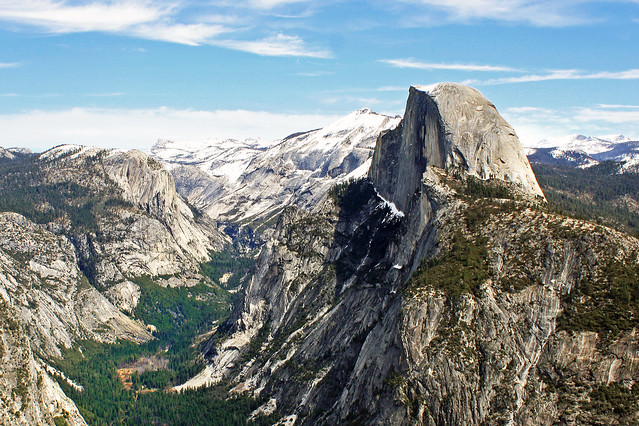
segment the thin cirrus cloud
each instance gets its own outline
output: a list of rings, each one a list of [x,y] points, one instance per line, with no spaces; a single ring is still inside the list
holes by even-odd
[[[575,119],[584,123],[596,121],[604,121],[608,123],[622,124],[635,123],[639,123],[639,110],[617,109],[594,107],[581,107],[576,109]],[[634,124],[635,131],[639,129],[639,124]]]
[[[249,4],[256,7],[264,9],[270,9],[285,5],[297,3],[302,3],[310,1],[308,0],[250,0]]]
[[[1,63],[0,61],[0,69],[7,68],[16,68],[21,66],[21,64],[19,63]]]
[[[147,2],[130,0],[116,3],[104,3],[94,2],[82,5],[69,5],[65,2],[46,0],[5,0],[0,3],[0,19],[3,20],[41,28],[48,32],[61,33],[96,31],[118,32],[127,30],[137,25],[156,21],[172,12],[173,6],[152,6]]]
[[[264,56],[303,56],[319,58],[331,58],[332,55],[330,51],[323,49],[317,49],[309,48],[303,40],[296,36],[289,36],[281,34],[277,34],[257,41],[223,40],[212,42],[212,44],[237,50],[253,53]]]
[[[639,105],[623,105],[605,104],[601,104],[597,105],[599,108],[614,109],[639,109]]]
[[[215,37],[230,30],[221,25],[197,24],[169,24],[158,23],[154,24],[136,26],[129,31],[130,35],[152,40],[163,41],[188,45],[193,46],[197,46],[203,44],[214,44]]]
[[[252,11],[258,9],[270,9],[286,4],[301,1],[287,0],[256,0],[243,5],[246,18],[238,21],[237,16],[217,13],[188,16],[187,4],[176,1],[123,0],[117,1],[107,0],[88,2],[71,2],[67,0],[1,0],[0,5],[0,22],[7,22],[42,32],[58,34],[86,32],[102,32],[122,34],[127,36],[196,46],[201,45],[211,45],[258,54],[264,56],[293,56],[323,58],[332,57],[327,49],[309,47],[299,36],[280,34],[248,40],[237,39],[230,36],[252,30],[250,16]]]
[[[385,63],[397,68],[405,68],[425,70],[448,70],[474,72],[516,72],[521,71],[512,67],[489,65],[463,64],[430,63],[422,62],[411,59],[384,59],[379,62]]]
[[[545,0],[511,0],[505,1],[483,0],[400,0],[413,6],[421,6],[426,8],[425,16],[429,16],[430,12],[437,11],[445,14],[449,21],[466,22],[477,20],[491,20],[509,22],[521,22],[540,27],[563,27],[582,24],[595,21],[602,18],[586,15],[583,6],[589,3],[604,3],[600,0],[575,0],[567,1]],[[615,1],[625,1],[623,0],[611,0]]]
[[[475,79],[467,80],[461,83],[472,85],[482,85],[486,86],[491,85],[511,84],[557,80],[630,80],[639,79],[639,69],[631,69],[629,70],[611,72],[607,71],[599,72],[585,72],[577,70],[557,70],[544,74],[529,74],[521,76],[496,78],[495,79],[479,80]]]

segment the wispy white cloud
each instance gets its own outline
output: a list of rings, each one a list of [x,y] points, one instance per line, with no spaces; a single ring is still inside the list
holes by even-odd
[[[635,123],[639,123],[639,111],[629,110],[625,109],[619,110],[612,110],[609,108],[587,107],[581,107],[576,109],[574,119],[579,122],[587,123],[592,122],[602,122],[618,124],[628,124],[632,125],[636,128],[638,128],[639,124],[632,124]]]
[[[44,0],[5,0],[0,3],[0,20],[8,21],[40,27],[49,32],[57,32],[62,33],[96,31],[109,31],[114,32],[125,31],[136,25],[153,22],[171,13],[175,6],[168,5],[151,5],[149,1],[137,0],[124,0],[117,2],[93,2],[85,4],[70,4],[64,1]]]
[[[212,44],[233,49],[257,54],[263,56],[292,56],[322,58],[331,58],[332,55],[330,51],[323,49],[317,49],[308,47],[302,39],[296,36],[290,36],[282,34],[278,34],[257,41],[227,40],[213,41]]]
[[[14,68],[19,67],[22,65],[19,63],[0,63],[0,69],[7,68]]]
[[[148,25],[141,25],[131,29],[129,32],[132,35],[147,39],[176,43],[194,46],[205,44],[213,44],[216,36],[229,31],[229,29],[219,25],[193,24],[171,24],[156,23]]]
[[[115,109],[79,108],[57,111],[43,111],[37,110],[14,114],[0,115],[0,126],[3,130],[0,139],[0,146],[6,147],[15,146],[27,147],[39,152],[57,144],[70,143],[106,147],[148,149],[159,137],[179,141],[200,141],[212,137],[230,138],[260,137],[264,140],[277,140],[297,131],[318,128],[331,123],[339,117],[333,115],[313,114],[296,114],[241,110],[179,110],[165,107],[153,109]]]
[[[212,13],[214,14],[199,15],[199,21],[203,23],[215,24],[230,25],[240,25],[244,23],[245,19],[242,19],[239,15],[231,14],[226,14]]]
[[[461,83],[472,85],[494,85],[520,83],[535,82],[554,80],[626,80],[639,79],[639,69],[630,69],[630,70],[611,72],[607,71],[590,73],[577,70],[557,70],[544,74],[529,74],[521,76],[481,80],[473,79],[467,80]]]
[[[449,20],[464,22],[481,19],[511,22],[523,22],[537,26],[550,27],[564,27],[592,22],[600,18],[584,15],[582,6],[597,0],[576,0],[566,1],[544,0],[508,0],[504,1],[484,0],[401,0],[416,6],[425,6],[431,11],[438,11],[444,13]]]
[[[465,71],[492,72],[516,72],[522,70],[504,66],[488,65],[466,64],[429,63],[417,61],[413,59],[384,59],[379,62],[386,63],[397,68],[407,68],[425,70],[442,70]]]
[[[44,32],[55,33],[104,32],[118,33],[141,38],[166,41],[190,45],[202,44],[211,38],[229,30],[221,25],[200,23],[188,24],[173,22],[179,10],[176,3],[154,2],[143,0],[129,0],[93,2],[85,4],[71,4],[66,1],[42,0],[5,0],[0,3],[0,20],[12,22],[37,28]]]
[[[233,13],[194,13],[185,11],[190,5],[183,0],[83,0],[79,1],[63,0],[0,0],[0,22],[5,22],[47,33],[103,32],[120,34],[132,37],[190,45],[213,45],[268,56],[292,56],[326,58],[331,57],[331,53],[326,49],[309,47],[305,41],[296,35],[279,34],[266,37],[259,35],[259,23],[254,22],[253,12],[257,10],[270,10],[289,3],[296,3],[303,0],[254,0],[240,4],[240,11],[245,13],[241,19],[236,4]],[[209,6],[211,11],[219,9]]]
[[[307,2],[310,0],[249,0],[249,4],[253,6],[265,9],[270,9],[290,4]]]
[[[604,104],[599,104],[597,105],[599,108],[616,109],[639,109],[639,105],[624,105]]]

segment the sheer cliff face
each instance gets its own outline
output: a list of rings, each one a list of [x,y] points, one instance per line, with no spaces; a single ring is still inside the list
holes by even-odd
[[[536,199],[543,196],[509,126],[486,108],[495,109],[474,90],[445,84],[427,93],[413,88],[401,126],[379,136],[369,179],[336,188],[311,212],[287,208],[262,251],[242,305],[206,348],[212,363],[203,374],[186,386],[230,380],[236,392],[250,391],[270,400],[263,408],[267,413],[275,408],[288,420],[308,424],[335,424],[347,422],[409,424],[552,424],[558,421],[589,422],[632,421],[638,414],[632,386],[639,380],[635,320],[615,325],[615,332],[606,332],[605,315],[613,316],[615,291],[606,291],[617,282],[611,265],[621,262],[629,267],[623,274],[639,274],[638,240],[602,227],[551,214]],[[614,412],[592,407],[612,392],[624,399],[624,408]],[[588,311],[605,306],[611,310],[589,318]],[[508,195],[510,201],[490,194]]]
[[[515,184],[524,192],[533,196],[544,197],[513,128],[502,118],[491,103],[477,91],[469,87],[451,83],[442,83],[427,91],[411,86],[407,103],[405,116],[398,128],[382,135],[378,140],[369,175],[373,183],[383,197],[396,203],[400,209],[406,209],[412,196],[419,189],[422,176],[428,166],[449,170],[457,170],[482,179],[498,179]]]

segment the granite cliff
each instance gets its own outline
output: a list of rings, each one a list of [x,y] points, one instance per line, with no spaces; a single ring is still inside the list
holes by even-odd
[[[181,388],[230,381],[234,392],[249,392],[269,401],[254,415],[279,413],[284,421],[305,424],[333,424],[346,422],[408,424],[528,424],[633,422],[637,420],[637,305],[628,286],[637,277],[639,241],[616,231],[551,213],[513,131],[477,91],[457,85],[441,84],[428,92],[411,88],[404,118],[397,128],[380,134],[368,178],[334,187],[310,212],[293,207],[285,209],[261,252],[241,305],[204,348],[211,365]]]

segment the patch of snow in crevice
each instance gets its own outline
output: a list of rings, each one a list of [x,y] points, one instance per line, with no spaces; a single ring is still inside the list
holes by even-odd
[[[404,218],[405,214],[400,210],[397,207],[394,203],[387,200],[375,189],[376,194],[381,200],[381,205],[390,209],[391,213],[392,216],[398,218]]]

